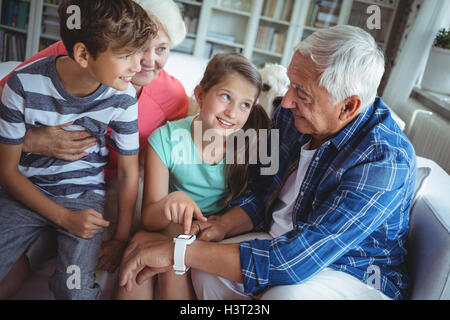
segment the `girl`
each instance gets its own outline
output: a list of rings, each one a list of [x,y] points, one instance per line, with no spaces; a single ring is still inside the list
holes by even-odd
[[[232,159],[226,159],[226,144],[239,130],[256,129],[270,129],[270,120],[261,106],[257,104],[262,85],[260,73],[243,55],[233,54],[217,54],[208,64],[203,79],[193,92],[201,110],[199,114],[180,120],[168,123],[154,132],[150,137],[145,160],[145,172],[144,193],[142,207],[142,223],[145,228],[153,233],[140,232],[134,237],[130,246],[152,240],[172,238],[181,233],[190,233],[192,217],[205,221],[209,215],[216,214],[226,208],[227,204],[241,195],[246,189],[251,177],[251,168],[247,154],[245,164],[236,163],[236,149]],[[160,294],[160,299],[195,299],[189,272],[183,275],[176,275],[172,270],[158,275]],[[153,279],[141,285],[133,285],[133,292],[127,292],[122,286],[117,293],[118,298],[153,299]],[[249,150],[249,140],[246,140],[245,151]],[[204,138],[208,135],[215,139]]]

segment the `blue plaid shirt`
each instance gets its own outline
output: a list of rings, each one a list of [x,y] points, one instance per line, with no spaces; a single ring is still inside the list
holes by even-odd
[[[365,282],[373,280],[375,266],[379,271],[378,285],[381,292],[394,299],[401,299],[405,297],[408,281],[403,269],[410,208],[416,178],[416,162],[414,148],[392,118],[389,110],[378,97],[369,109],[356,118],[335,136],[317,149],[304,179],[292,213],[294,230],[272,240],[253,240],[240,243],[240,256],[245,293],[257,293],[270,286],[295,284],[307,279],[326,267],[346,272]],[[255,231],[268,231],[271,223],[271,215],[278,193],[292,168],[296,169],[301,147],[311,136],[301,134],[295,127],[291,111],[278,107],[274,115],[272,128],[280,130],[279,171],[273,176],[258,176],[244,195],[231,204],[240,206],[251,218]]]

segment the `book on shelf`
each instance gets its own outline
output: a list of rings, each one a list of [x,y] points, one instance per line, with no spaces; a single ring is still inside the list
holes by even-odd
[[[263,13],[263,16],[279,20],[289,21],[290,19],[292,9],[293,5],[293,0],[265,0],[262,13]]]
[[[281,54],[283,54],[285,42],[286,42],[286,35],[282,33],[275,33],[274,38],[273,36],[272,44],[270,50],[270,51],[275,52]]]
[[[24,1],[4,0],[2,3],[2,9],[1,24],[25,30],[27,27],[27,22],[29,13],[29,9],[30,3]]]
[[[207,59],[209,59],[215,55],[219,53],[242,53],[242,49],[240,48],[234,47],[230,47],[218,44],[215,44],[208,42],[206,43],[205,44],[204,51],[204,55],[203,56]]]
[[[235,41],[235,36],[233,35],[220,33],[212,31],[208,31],[207,36],[212,39],[215,39],[220,41],[224,41],[232,43],[236,42]]]
[[[285,1],[276,1],[274,12],[272,17],[275,19],[280,19],[281,17],[282,12]]]
[[[396,6],[397,0],[372,0],[373,4],[378,4],[393,8]]]
[[[260,26],[258,29],[258,35],[257,40],[255,46],[256,48],[264,50],[278,53],[282,53],[284,49],[284,45],[286,40],[286,34],[277,32],[275,28],[267,26]]]
[[[183,19],[184,22],[186,27],[187,33],[195,34],[197,31],[198,19],[197,17],[191,18],[187,16],[184,16]]]
[[[51,7],[44,7],[43,14],[44,15],[48,17],[50,17],[54,18],[59,19],[58,9]]]
[[[183,42],[182,42],[174,48],[175,51],[184,52],[182,53],[192,54],[194,50],[195,42],[195,40],[191,38],[185,38]]]
[[[333,24],[337,24],[338,19],[342,0],[330,0],[326,1],[322,0],[312,0],[308,9],[307,17],[306,21],[306,25],[315,27],[319,27],[328,26]]]
[[[45,0],[44,2],[48,4],[60,5],[58,4],[60,4],[62,0]]]
[[[281,18],[281,20],[288,21],[292,20],[291,19],[292,12],[293,10],[294,0],[286,0],[286,2],[284,6]]]
[[[18,35],[8,32],[4,30],[0,30],[0,57],[1,61],[21,61],[25,60],[26,40],[24,35]]]

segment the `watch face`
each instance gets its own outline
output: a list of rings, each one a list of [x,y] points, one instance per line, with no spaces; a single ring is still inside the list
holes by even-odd
[[[181,234],[176,237],[178,239],[183,239],[188,240],[192,238],[194,236],[192,235],[187,235]]]

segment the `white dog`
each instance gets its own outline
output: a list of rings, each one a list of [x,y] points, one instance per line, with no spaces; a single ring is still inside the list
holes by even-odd
[[[272,117],[274,108],[278,106],[274,106],[274,100],[278,97],[283,97],[286,93],[290,83],[289,79],[287,75],[287,70],[284,66],[277,64],[267,64],[263,68],[259,70],[261,75],[263,84],[263,88],[259,100],[259,102],[264,109],[267,113],[269,117]]]

